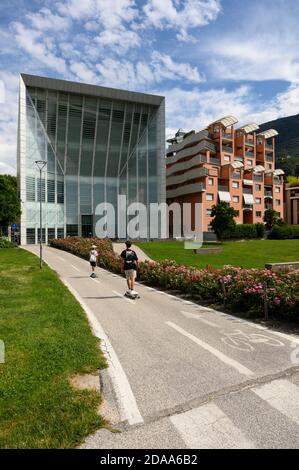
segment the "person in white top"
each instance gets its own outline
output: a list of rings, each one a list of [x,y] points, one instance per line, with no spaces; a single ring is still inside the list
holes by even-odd
[[[95,270],[95,269],[97,265],[98,251],[97,253],[96,247],[97,246],[93,245],[91,251],[90,250],[89,261],[91,266],[92,272],[90,276],[90,277],[94,278],[96,277]]]

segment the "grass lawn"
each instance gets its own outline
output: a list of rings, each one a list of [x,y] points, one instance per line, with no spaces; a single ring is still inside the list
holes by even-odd
[[[74,389],[70,384],[69,379],[72,375],[93,372],[107,365],[100,351],[98,341],[92,334],[85,315],[81,307],[61,282],[53,271],[45,265],[40,273],[38,259],[33,255],[19,248],[13,249],[0,249],[0,338],[5,344],[5,363],[0,365],[0,448],[66,448],[75,447],[90,433],[104,425],[103,419],[96,413],[101,400],[97,391]]]
[[[209,243],[204,244],[203,248],[214,247],[219,247],[223,249],[222,253],[206,254],[194,254],[192,250],[185,250],[183,242],[138,242],[137,245],[151,258],[157,261],[165,259],[172,259],[180,264],[188,266],[206,267],[208,265],[219,267],[226,265],[240,266],[246,268],[263,268],[266,263],[273,262],[284,262],[299,261],[299,239],[292,240],[257,240],[243,241],[225,242],[222,244]]]

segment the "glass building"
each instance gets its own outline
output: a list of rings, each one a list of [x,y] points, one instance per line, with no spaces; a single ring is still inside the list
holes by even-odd
[[[20,80],[17,161],[18,159],[18,181],[20,197],[22,202],[21,230],[21,244],[29,244],[38,243],[40,235],[40,215],[39,210],[41,193],[43,209],[43,221],[42,238],[45,243],[52,238],[78,235],[83,236],[94,235],[96,222],[100,217],[96,210],[98,203],[112,202],[117,214],[118,195],[126,195],[127,206],[135,201],[145,204],[165,202],[165,97],[22,74]],[[40,180],[39,172],[34,162],[38,160],[45,160],[47,164]],[[115,238],[119,238],[118,224],[116,216],[115,225]]]

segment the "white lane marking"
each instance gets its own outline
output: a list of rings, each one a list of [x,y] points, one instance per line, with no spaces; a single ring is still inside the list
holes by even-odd
[[[290,419],[294,421],[299,425],[299,389],[296,385],[292,383],[287,380],[282,379],[280,380],[276,380],[258,387],[251,389],[257,395],[268,403],[273,407],[286,416]]]
[[[100,284],[101,286],[102,284],[102,282],[100,280],[90,277],[91,280]]]
[[[235,369],[240,373],[247,376],[251,376],[255,374],[250,370],[238,362],[224,354],[216,349],[188,332],[177,325],[171,322],[166,322],[166,324],[188,338],[192,341],[200,346],[215,356],[219,359],[224,363]]]
[[[71,264],[71,267],[77,271],[77,272],[81,272],[80,271],[78,268]]]
[[[120,415],[123,422],[127,420],[130,425],[144,422],[138,407],[137,403],[125,372],[121,365],[120,361],[100,323],[95,315],[83,300],[76,290],[64,279],[62,277],[62,280],[66,286],[78,301],[85,311],[94,335],[101,340],[102,348],[104,354],[107,360],[108,364],[110,364],[108,371],[114,386],[118,402]]]
[[[126,297],[122,294],[114,290],[112,292],[118,296],[119,297],[126,300],[127,301],[132,304],[133,304],[137,303],[133,300]]]
[[[220,449],[243,448],[255,448],[254,444],[243,434],[223,412],[219,407],[212,403],[209,403],[200,407],[181,414],[170,417],[171,421],[178,431],[188,448],[195,449]]]
[[[195,319],[193,320],[198,320],[208,325],[216,328],[220,328],[220,326],[215,323],[210,321],[206,319],[202,316],[198,314],[185,311],[181,311],[181,312],[186,318]]]

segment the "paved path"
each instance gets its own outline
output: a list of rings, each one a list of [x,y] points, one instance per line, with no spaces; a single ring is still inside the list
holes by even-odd
[[[148,260],[151,261],[151,258],[139,247],[135,245],[132,245],[132,248],[136,253],[140,261],[144,261]],[[113,249],[116,254],[120,255],[121,253],[125,248],[125,245],[126,244],[117,242],[118,243],[113,243]]]
[[[211,309],[205,308],[138,284],[141,300],[131,301],[123,297],[125,282],[123,278],[98,268],[98,279],[89,278],[89,266],[87,262],[68,253],[47,247],[44,250],[45,261],[55,270],[84,306],[95,334],[102,339],[102,346],[110,362],[109,375],[103,375],[104,388],[103,392],[107,403],[114,411],[113,423],[123,432],[116,434],[102,429],[86,440],[84,448],[236,448],[242,447],[267,448],[299,448],[299,438],[299,338],[272,331]],[[38,247],[29,246],[28,250],[38,253]]]

